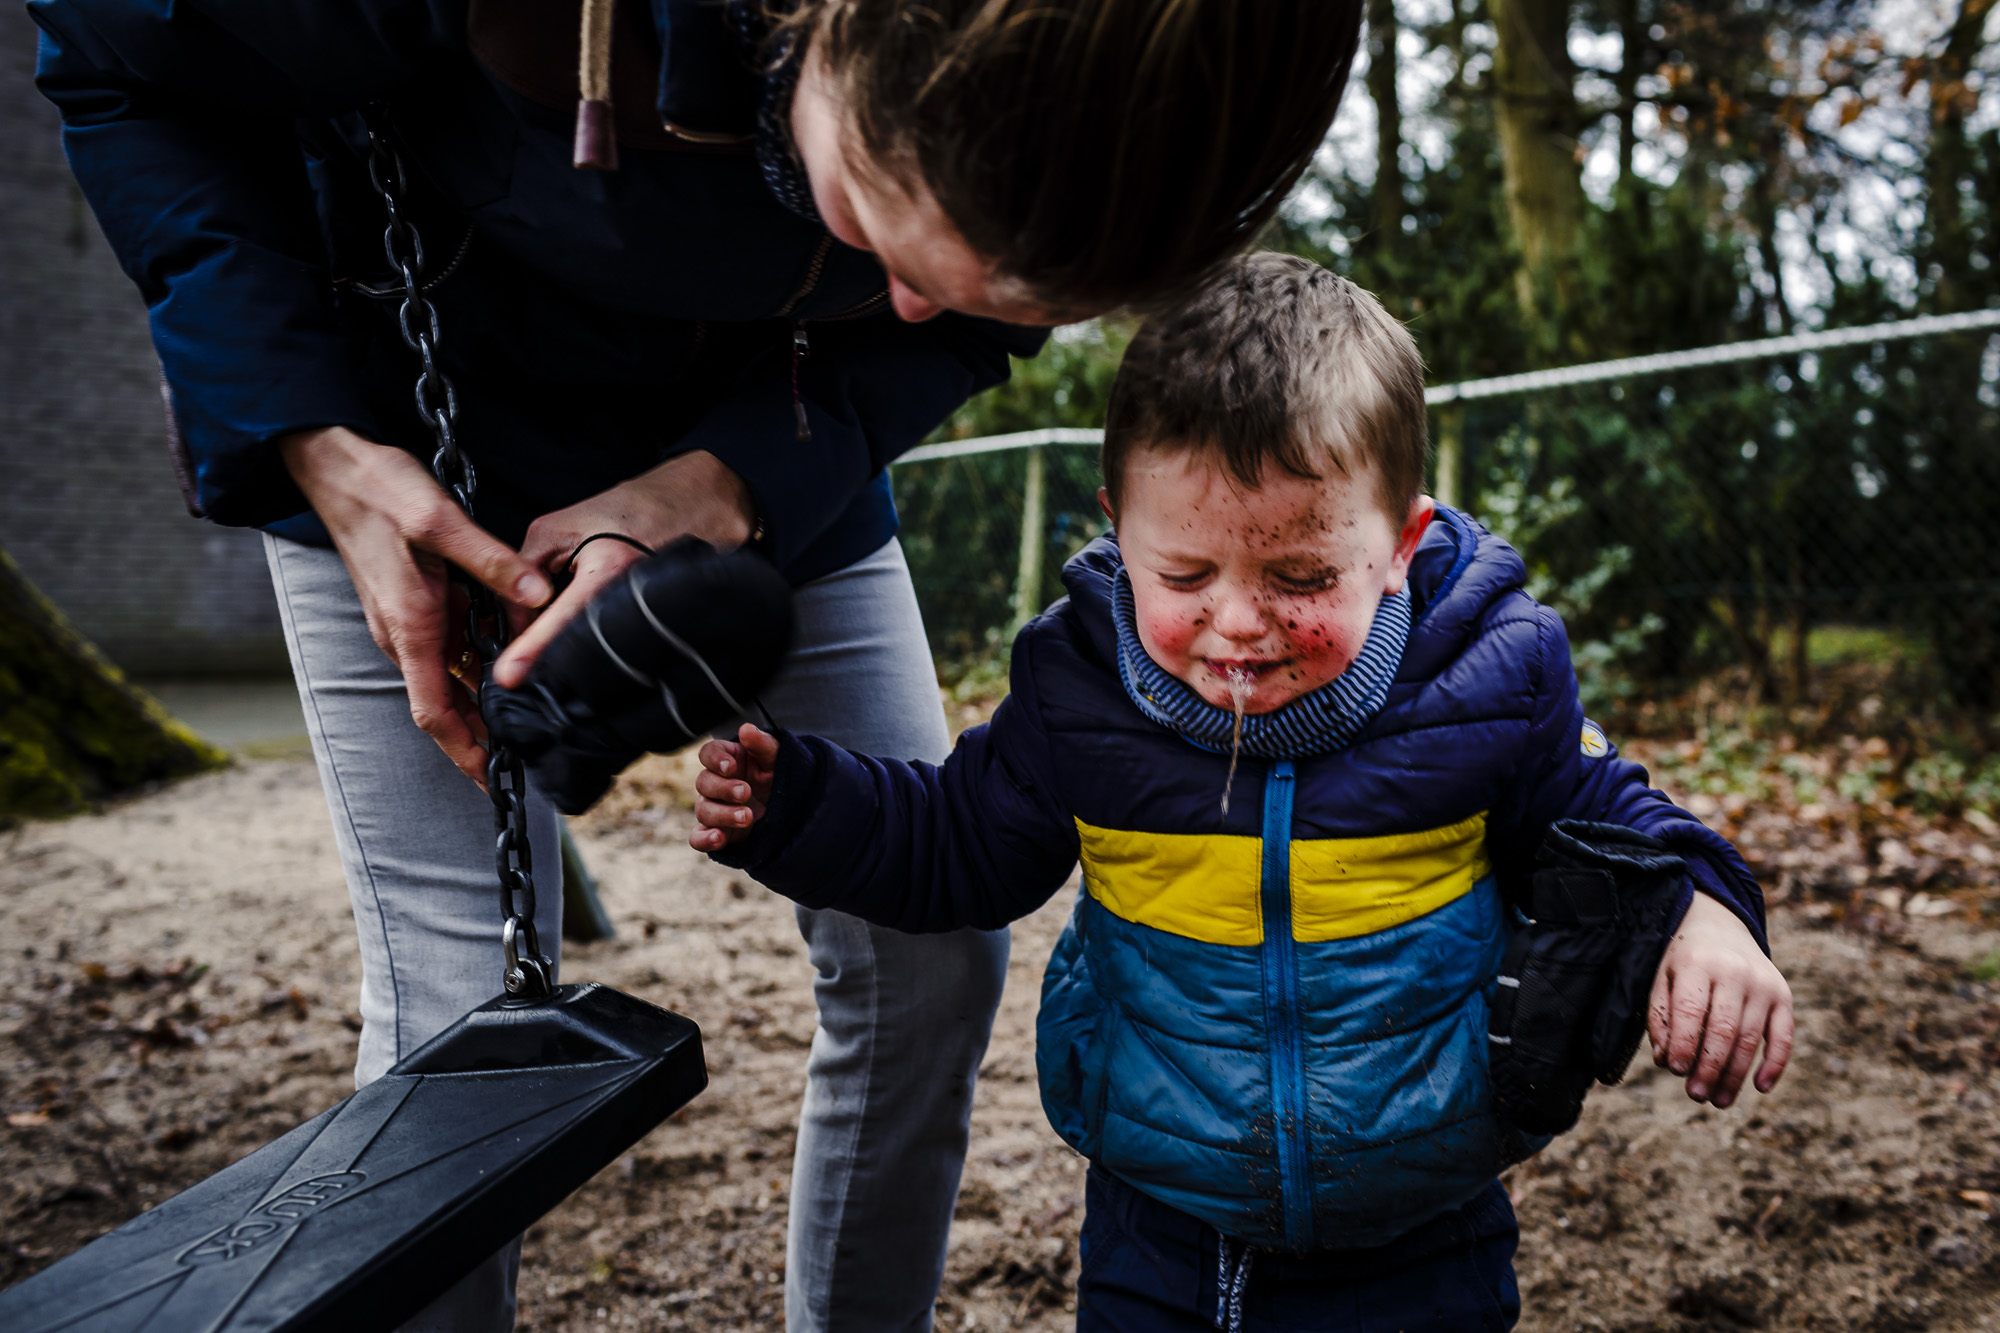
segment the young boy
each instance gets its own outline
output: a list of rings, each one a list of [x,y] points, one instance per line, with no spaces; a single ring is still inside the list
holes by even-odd
[[[1013,649],[1011,697],[938,768],[853,755],[819,738],[756,730],[703,747],[695,845],[802,903],[912,932],[1000,926],[1037,909],[1082,861],[1085,887],[1044,980],[1037,1062],[1049,1121],[1090,1163],[1078,1290],[1079,1329],[1505,1329],[1519,1313],[1511,1262],[1518,1232],[1498,1172],[1542,1146],[1494,1112],[1487,1009],[1536,849],[1555,820],[1586,819],[1649,833],[1685,858],[1695,889],[1654,983],[1648,1024],[1656,1060],[1687,1076],[1689,1095],[1727,1107],[1767,1041],[1755,1086],[1767,1092],[1782,1072],[1792,1039],[1789,991],[1764,954],[1761,895],[1732,848],[1653,789],[1582,715],[1561,621],[1525,594],[1520,556],[1476,523],[1421,494],[1426,442],[1421,363],[1410,336],[1364,292],[1303,260],[1264,253],[1140,331],[1120,368],[1106,427],[1101,501],[1115,528],[1065,567],[1068,596],[1022,631]]]

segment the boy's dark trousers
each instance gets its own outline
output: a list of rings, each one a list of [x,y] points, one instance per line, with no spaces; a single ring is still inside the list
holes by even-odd
[[[1229,1291],[1244,1253],[1240,1243],[1225,1243],[1213,1228],[1147,1196],[1093,1163],[1088,1172],[1077,1296],[1077,1333],[1211,1333],[1218,1329],[1257,1333],[1454,1333],[1511,1330],[1521,1309],[1512,1263],[1518,1240],[1517,1223],[1505,1189],[1496,1181],[1467,1204],[1431,1220],[1384,1246],[1296,1255],[1254,1250],[1234,1302]]]

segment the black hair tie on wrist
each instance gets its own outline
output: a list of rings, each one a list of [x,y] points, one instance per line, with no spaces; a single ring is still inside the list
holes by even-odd
[[[647,556],[654,554],[653,548],[626,534],[613,531],[605,531],[589,535],[578,542],[569,555],[565,567],[567,576],[573,579],[576,562],[582,552],[590,543],[603,539],[613,540],[629,546]]]

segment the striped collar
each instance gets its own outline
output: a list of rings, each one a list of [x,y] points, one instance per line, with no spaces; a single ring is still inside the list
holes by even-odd
[[[1383,599],[1359,656],[1334,680],[1272,712],[1244,716],[1240,745],[1244,754],[1267,759],[1295,759],[1342,750],[1381,709],[1400,663],[1412,623],[1411,596],[1407,585],[1393,597]],[[1118,644],[1119,676],[1129,698],[1146,717],[1206,749],[1228,752],[1235,723],[1232,711],[1211,705],[1148,657],[1137,635],[1134,600],[1129,578],[1121,563],[1115,576],[1111,602]]]

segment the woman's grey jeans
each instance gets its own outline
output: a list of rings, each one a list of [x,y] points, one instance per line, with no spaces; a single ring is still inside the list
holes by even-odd
[[[968,1135],[974,1085],[1006,974],[1007,932],[906,936],[839,913],[796,911],[813,967],[820,1020],[810,1051],[792,1187],[785,1300],[792,1333],[870,1333],[929,1329]],[[374,1079],[460,1015],[498,992],[500,956],[489,803],[412,721],[401,676],[371,640],[352,584],[336,552],[266,537],[267,557],[356,918],[363,967],[357,1085]],[[799,646],[763,702],[781,724],[880,756],[941,761],[950,748],[920,618],[901,548],[894,540],[870,557],[799,590]],[[442,1333],[490,1333],[513,1326],[518,1242],[468,1278],[407,1327]],[[530,806],[541,937],[552,953],[560,937],[559,861],[553,808],[537,797]]]

